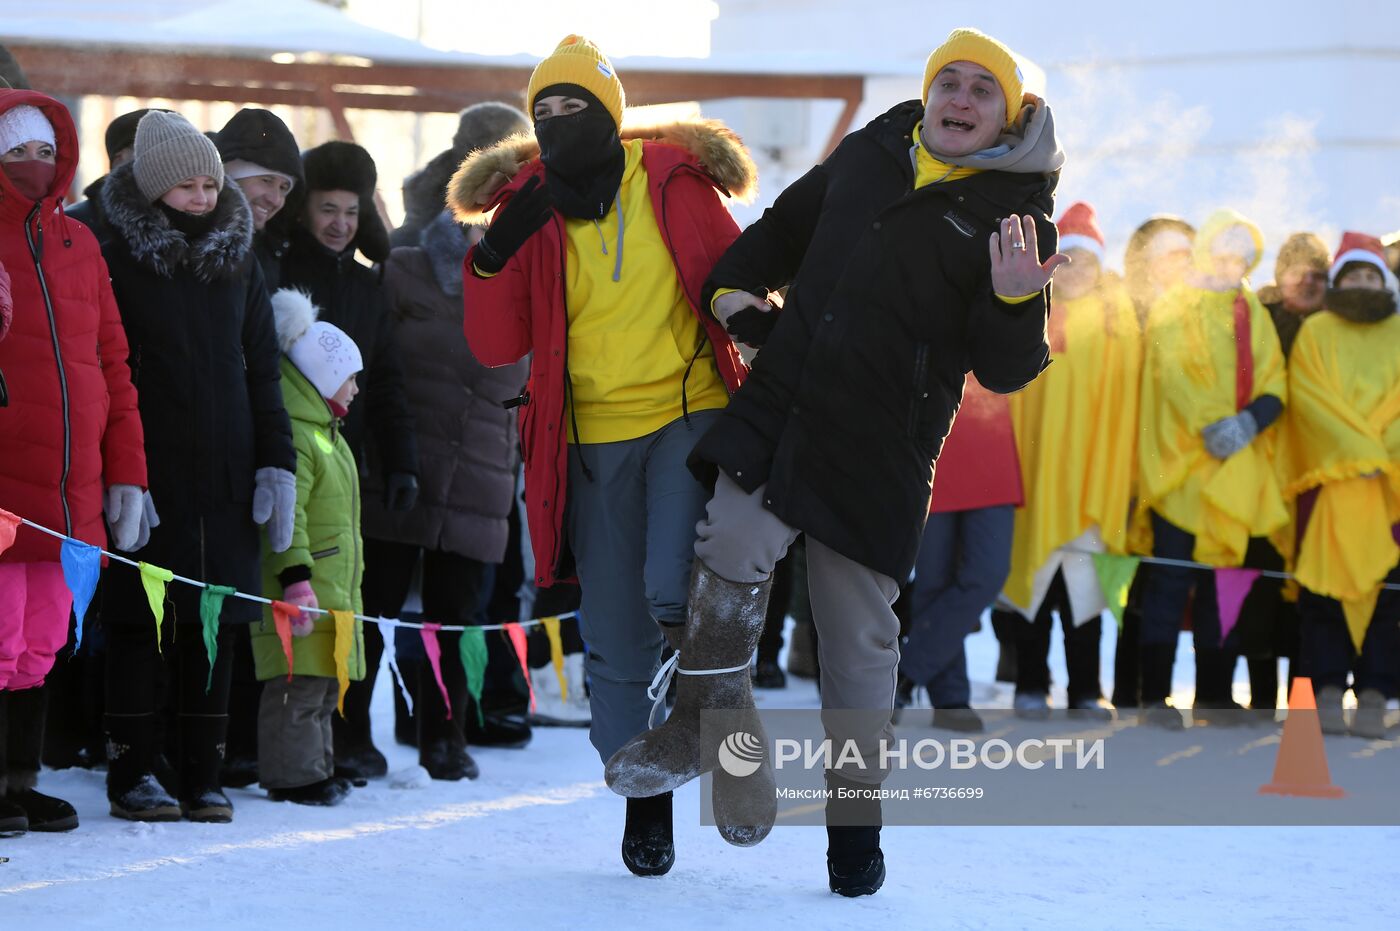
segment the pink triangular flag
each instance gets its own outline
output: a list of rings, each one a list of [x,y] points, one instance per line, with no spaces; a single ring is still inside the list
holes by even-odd
[[[1215,568],[1215,577],[1217,601],[1220,624],[1220,639],[1222,645],[1237,623],[1242,606],[1254,583],[1261,576],[1261,571],[1256,569],[1230,568]]]
[[[426,655],[443,699],[447,720],[452,720],[452,710],[450,698],[444,680],[441,665],[441,651],[437,633],[442,628],[440,624],[427,622],[420,631]]]
[[[528,664],[528,648],[527,635],[519,623],[507,623],[502,626],[509,637],[521,667],[529,692],[530,706],[531,710],[537,710],[535,697]]]
[[[20,521],[19,517],[3,509],[0,509],[0,554],[10,548],[14,543]]]

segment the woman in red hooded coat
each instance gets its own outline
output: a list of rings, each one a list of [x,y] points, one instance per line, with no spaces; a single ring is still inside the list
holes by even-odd
[[[77,168],[78,144],[72,119],[61,103],[36,92],[0,90],[0,263],[8,272],[13,312],[8,335],[0,345],[0,371],[4,371],[10,397],[0,416],[0,508],[93,546],[109,545],[103,518],[105,506],[114,542],[123,549],[140,547],[149,528],[143,433],[127,362],[128,347],[97,240],[84,225],[64,218],[60,204]],[[68,804],[36,792],[45,707],[42,684],[67,636],[73,598],[64,580],[59,540],[21,525],[11,546],[0,555],[0,790],[0,830],[67,830],[77,825],[76,814]]]

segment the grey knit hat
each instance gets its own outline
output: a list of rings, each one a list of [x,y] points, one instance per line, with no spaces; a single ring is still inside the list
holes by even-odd
[[[133,171],[136,182],[143,196],[152,203],[185,180],[200,176],[209,176],[221,191],[224,183],[224,170],[222,161],[215,144],[179,114],[153,110],[141,118],[135,133]]]

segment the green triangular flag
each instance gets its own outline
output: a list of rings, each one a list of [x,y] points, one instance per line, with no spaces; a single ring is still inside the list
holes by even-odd
[[[141,579],[155,620],[158,652],[163,652],[161,646],[161,638],[166,588],[169,582],[173,580],[173,572],[144,562],[139,562],[138,567],[141,574]]]
[[[1139,557],[1096,553],[1092,557],[1099,583],[1109,609],[1116,620],[1121,632],[1123,625],[1123,617],[1131,586],[1141,561]]]
[[[199,611],[201,619],[203,638],[208,658],[209,673],[206,685],[206,695],[212,689],[212,677],[218,652],[217,639],[222,604],[225,598],[234,594],[235,589],[230,587],[207,584],[201,595]]]
[[[484,726],[484,719],[481,704],[485,672],[488,660],[488,654],[485,638],[485,633],[480,627],[468,627],[463,632],[459,641],[459,652],[469,693],[473,699],[477,712],[479,725]]]

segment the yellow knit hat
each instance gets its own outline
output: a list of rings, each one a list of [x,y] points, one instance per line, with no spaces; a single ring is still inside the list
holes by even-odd
[[[599,99],[620,128],[625,104],[625,92],[609,60],[596,45],[582,36],[570,35],[561,41],[553,53],[538,64],[529,81],[526,98],[527,106],[532,109],[538,92],[556,84],[576,84],[586,89]]]
[[[1006,102],[1006,121],[1009,126],[1020,112],[1023,93],[1023,75],[1010,49],[997,40],[971,28],[960,28],[952,31],[946,41],[932,52],[927,60],[922,87],[922,101],[927,104],[929,87],[936,76],[946,65],[958,61],[967,61],[987,69],[998,82]]]

